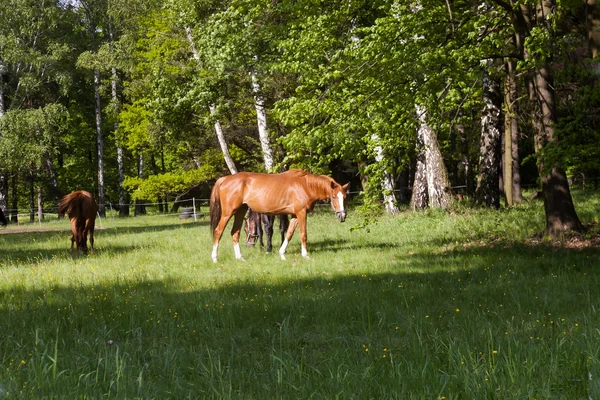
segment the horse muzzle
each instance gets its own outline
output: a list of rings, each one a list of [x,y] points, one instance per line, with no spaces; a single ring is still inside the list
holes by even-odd
[[[336,215],[337,219],[341,222],[344,222],[346,218],[346,212],[344,211],[336,211]]]

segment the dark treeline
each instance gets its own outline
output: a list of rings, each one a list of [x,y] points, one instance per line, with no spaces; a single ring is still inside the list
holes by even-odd
[[[600,46],[600,11],[595,1],[565,2],[550,0],[503,1],[432,1],[354,0],[332,1],[98,0],[0,1],[0,207],[14,220],[17,210],[35,210],[55,207],[58,197],[79,188],[95,193],[103,214],[107,203],[118,204],[122,215],[130,215],[129,204],[145,201],[171,201],[208,188],[217,176],[242,170],[275,172],[299,166],[352,183],[352,190],[360,193],[365,210],[395,212],[403,202],[415,209],[449,207],[456,195],[468,195],[476,206],[497,207],[521,202],[523,184],[534,186],[544,197],[548,233],[583,229],[570,196],[570,178],[585,181],[600,178],[597,116],[600,98],[597,57]]]

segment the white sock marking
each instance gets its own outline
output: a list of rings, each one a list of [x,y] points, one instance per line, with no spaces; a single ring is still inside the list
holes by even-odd
[[[288,245],[288,241],[286,237],[283,242],[281,247],[280,248],[279,253],[281,257],[282,260],[286,260],[285,256],[285,252]]]
[[[214,244],[213,246],[212,255],[212,259],[214,263],[217,263],[218,245],[219,244]]]
[[[242,257],[239,243],[235,243],[234,246],[234,251],[236,259],[242,259]]]

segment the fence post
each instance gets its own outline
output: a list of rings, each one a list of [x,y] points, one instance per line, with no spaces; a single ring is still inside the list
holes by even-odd
[[[195,223],[197,221],[196,210],[195,197],[192,198],[193,202],[193,211],[194,219]]]

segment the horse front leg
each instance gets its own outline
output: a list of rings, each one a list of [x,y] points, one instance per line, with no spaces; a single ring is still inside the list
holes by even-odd
[[[293,235],[297,225],[298,225],[298,221],[297,216],[293,215],[289,223],[289,224],[285,239],[284,239],[282,244],[279,250],[279,253],[282,260],[286,260],[285,253],[287,247]]]
[[[242,226],[244,221],[244,217],[247,211],[247,207],[242,206],[235,212],[234,221],[231,233],[232,235],[235,257],[239,260],[243,260],[239,243],[239,239]]]
[[[307,216],[305,212],[297,214],[298,219],[298,223],[300,231],[301,247],[301,252],[303,258],[310,259],[308,255],[307,248]]]

